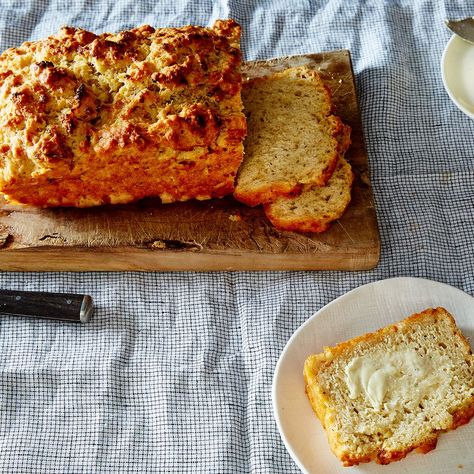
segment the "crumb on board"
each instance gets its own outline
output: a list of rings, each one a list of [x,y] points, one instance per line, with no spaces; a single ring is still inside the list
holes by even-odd
[[[151,245],[152,248],[162,249],[166,249],[166,243],[161,240],[155,240]]]
[[[238,222],[242,220],[241,216],[238,214],[232,214],[228,217],[230,221],[234,222]]]

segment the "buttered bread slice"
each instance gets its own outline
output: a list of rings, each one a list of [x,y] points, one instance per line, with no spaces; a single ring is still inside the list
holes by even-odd
[[[244,144],[244,160],[239,170],[234,195],[239,201],[251,206],[268,203],[279,197],[299,192],[304,184],[326,185],[335,168],[338,160],[338,135],[343,132],[343,125],[339,117],[332,115],[332,105],[330,93],[317,73],[306,67],[296,67],[263,77],[253,79],[244,84],[242,95],[247,122],[248,134]]]
[[[387,464],[402,458],[415,449],[425,453],[435,448],[439,434],[468,422],[474,415],[474,358],[469,344],[458,328],[452,316],[443,308],[430,308],[393,325],[325,349],[324,353],[309,356],[305,363],[304,372],[307,394],[314,410],[326,431],[331,449],[346,467],[374,460],[380,464]]]

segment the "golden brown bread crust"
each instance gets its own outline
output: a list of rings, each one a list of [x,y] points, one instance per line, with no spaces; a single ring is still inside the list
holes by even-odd
[[[132,201],[147,196],[160,196],[164,202],[195,198],[204,199],[226,195],[233,191],[235,174],[242,159],[246,122],[242,112],[239,39],[240,27],[232,20],[216,21],[212,29],[193,26],[160,29],[144,26],[115,34],[96,35],[84,30],[66,27],[55,36],[5,51],[0,58],[0,189],[10,200],[41,206],[85,206]]]
[[[415,314],[395,324],[390,325],[375,332],[362,335],[332,347],[324,347],[324,353],[309,356],[304,367],[305,390],[313,410],[319,419],[326,432],[331,449],[336,454],[346,467],[356,465],[367,462],[374,461],[379,464],[388,464],[406,457],[411,451],[416,450],[424,454],[436,448],[438,437],[443,432],[456,429],[460,425],[468,423],[474,416],[474,396],[469,397],[462,406],[452,412],[452,424],[445,429],[434,432],[419,443],[410,446],[403,450],[397,451],[376,450],[367,455],[355,456],[344,450],[338,441],[336,431],[327,428],[333,420],[333,415],[329,406],[331,398],[315,382],[318,373],[322,368],[331,364],[333,359],[348,351],[362,342],[369,341],[374,344],[384,339],[388,333],[400,331],[409,331],[413,323],[421,322],[426,318],[436,318],[438,311],[444,312],[444,316],[448,319],[449,325],[464,347],[465,353],[473,355],[469,343],[457,326],[453,317],[442,308],[430,308],[422,312]]]

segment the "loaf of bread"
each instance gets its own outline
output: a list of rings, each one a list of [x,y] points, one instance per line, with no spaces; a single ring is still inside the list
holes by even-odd
[[[279,197],[299,193],[304,185],[311,184],[322,186],[326,184],[334,171],[339,158],[337,136],[343,132],[343,125],[340,119],[332,114],[332,105],[330,92],[316,72],[304,66],[285,70],[245,82],[242,95],[248,126],[248,135],[244,143],[245,157],[238,174],[234,196],[240,201],[251,206],[269,203]]]
[[[107,203],[125,203],[149,196],[159,196],[163,202],[220,197],[233,192],[236,173],[242,159],[246,122],[242,112],[240,62],[240,27],[232,20],[216,21],[212,28],[194,27],[160,29],[144,26],[116,34],[96,35],[84,30],[67,27],[46,40],[26,43],[19,47],[5,51],[0,58],[0,190],[10,201],[41,206],[92,206]]]
[[[468,422],[474,416],[474,358],[469,344],[458,328],[452,316],[443,308],[431,308],[376,332],[358,337],[333,347],[327,347],[322,354],[308,356],[304,366],[304,374],[307,394],[314,410],[326,431],[331,449],[346,467],[373,460],[380,464],[387,464],[402,458],[415,449],[425,453],[435,448],[439,434]]]
[[[265,212],[270,221],[277,229],[301,232],[322,232],[327,230],[332,222],[342,216],[351,199],[351,190],[354,177],[350,164],[344,159],[344,155],[350,144],[350,134],[351,130],[349,126],[344,125],[344,130],[338,139],[339,145],[339,158],[336,168],[326,186],[305,185],[298,196],[280,197],[264,206]]]

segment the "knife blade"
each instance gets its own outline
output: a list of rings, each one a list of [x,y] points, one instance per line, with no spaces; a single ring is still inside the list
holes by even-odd
[[[12,290],[0,290],[0,314],[7,315],[59,320],[66,321],[86,323],[91,319],[93,311],[93,302],[92,297],[88,295],[77,294],[42,292],[32,292]]]

